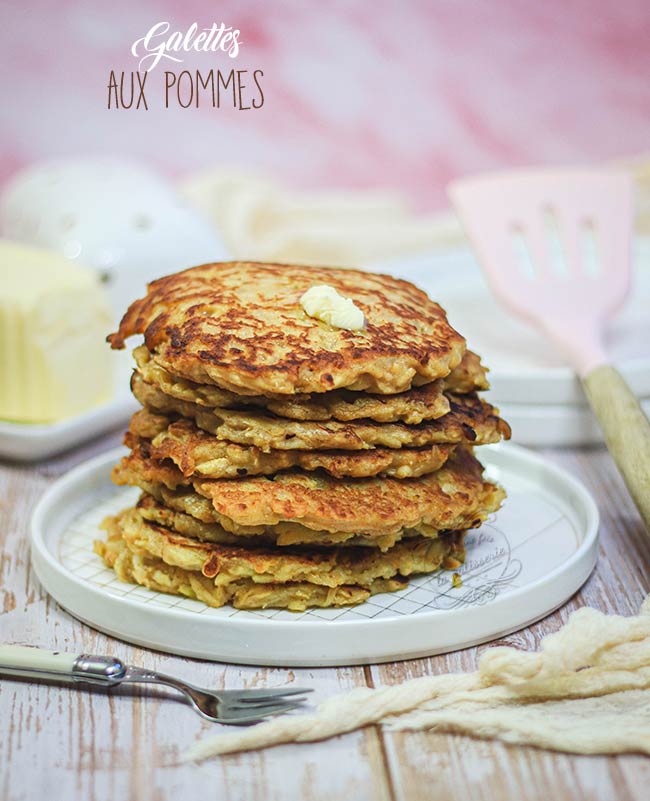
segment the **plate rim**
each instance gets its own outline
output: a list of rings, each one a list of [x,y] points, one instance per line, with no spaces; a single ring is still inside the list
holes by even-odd
[[[563,592],[563,599],[515,626],[507,626],[502,633],[494,632],[480,640],[474,636],[471,645],[486,641],[523,628],[547,615],[560,606],[580,588],[596,565],[599,522],[599,513],[595,500],[581,481],[564,469],[538,454],[516,445],[484,446],[483,453],[497,454],[496,459],[486,459],[486,468],[492,465],[502,469],[514,461],[526,465],[528,474],[535,470],[549,471],[568,488],[568,496],[580,499],[580,516],[584,516],[583,539],[568,559],[548,573],[521,587],[482,606],[469,607],[476,615],[478,609],[499,609],[505,605],[516,604],[519,599],[529,593],[537,593],[564,576],[579,574],[580,581],[572,580],[570,592]],[[98,625],[60,601],[57,593],[50,591],[51,582],[41,572],[52,574],[91,595],[98,602],[110,601],[117,609],[143,612],[143,604],[135,599],[110,595],[103,589],[72,573],[48,547],[48,536],[61,536],[47,534],[47,516],[53,506],[82,480],[86,482],[98,477],[103,470],[108,470],[126,450],[122,447],[109,450],[81,463],[52,483],[38,501],[31,519],[31,558],[37,577],[48,593],[65,609],[91,626],[107,632],[107,627]],[[308,626],[310,634],[339,632],[371,634],[381,629],[389,636],[394,628],[403,628],[409,617],[400,617],[356,620],[311,620],[306,623],[288,620],[238,618],[234,626],[249,635],[259,632],[288,635],[305,633]],[[252,664],[277,664],[306,665],[375,663],[416,657],[410,652],[400,656],[372,657],[364,660],[354,657],[329,661],[304,659],[272,660],[235,658],[230,661]],[[454,621],[467,615],[469,609],[465,608],[421,612],[410,617],[410,623],[425,625],[443,616],[452,626]],[[156,609],[147,609],[147,614],[160,615],[173,621],[196,620],[196,613],[191,610],[172,608]],[[233,625],[232,620],[202,617],[202,625],[212,625],[216,630]],[[195,657],[220,661],[220,657],[204,656]],[[461,644],[454,644],[453,650],[469,646]],[[141,641],[147,647],[161,648],[165,646],[147,644]],[[113,628],[111,635],[120,638]],[[123,637],[129,641],[136,641],[133,637]],[[429,655],[436,650],[424,649]],[[181,653],[182,648],[170,652]]]
[[[132,405],[132,395],[126,390],[121,393],[115,393],[112,398],[74,415],[49,423],[34,423],[5,420],[0,420],[0,436],[9,436],[35,440],[49,436],[59,435],[77,427],[94,421],[95,417],[113,413],[117,410],[123,408],[129,410]]]

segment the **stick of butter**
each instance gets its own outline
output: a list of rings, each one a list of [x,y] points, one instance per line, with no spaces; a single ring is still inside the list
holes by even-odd
[[[22,422],[49,423],[77,414],[110,398],[113,390],[113,370],[105,338],[113,317],[108,299],[97,277],[92,271],[51,252],[0,239],[0,419]]]
[[[301,305],[306,314],[329,324],[334,327],[350,330],[358,330],[363,329],[365,322],[363,312],[354,303],[352,299],[344,297],[338,293],[336,289],[328,285],[315,285],[305,292],[300,299]]]

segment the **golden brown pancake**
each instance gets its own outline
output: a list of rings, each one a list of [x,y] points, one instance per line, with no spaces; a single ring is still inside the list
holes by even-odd
[[[345,423],[337,420],[317,421],[299,421],[280,418],[260,410],[207,409],[201,406],[171,397],[153,385],[145,383],[136,372],[132,378],[133,393],[142,405],[158,413],[181,416],[194,421],[198,427],[221,439],[258,448],[267,453],[273,450],[362,450],[375,447],[398,448],[413,448],[445,443],[484,444],[498,442],[501,438],[510,436],[510,428],[499,416],[496,409],[475,395],[449,396],[450,412],[439,419],[411,426],[400,423],[376,423],[367,419]]]
[[[482,365],[480,357],[474,352],[467,350],[464,355],[460,363],[448,376],[443,379],[444,388],[445,392],[456,394],[466,394],[490,389],[490,385],[487,377],[488,369]]]
[[[132,303],[116,332],[108,338],[113,348],[123,348],[126,338],[141,333],[154,361],[169,372],[200,384],[212,384],[243,395],[320,393],[342,388],[377,393],[398,393],[448,375],[460,363],[466,348],[464,339],[449,325],[444,311],[423,292],[405,280],[353,270],[243,262],[201,265],[151,282],[146,296]],[[352,301],[365,313],[365,329],[354,331],[336,328],[306,315],[300,304],[300,297],[312,286],[327,284]]]
[[[115,483],[137,486],[158,498],[160,485],[177,492],[185,501],[174,507],[206,522],[218,523],[231,533],[264,534],[267,527],[285,523],[297,523],[309,529],[369,536],[393,534],[409,529],[434,531],[469,528],[477,525],[500,506],[505,493],[501,488],[482,478],[482,466],[469,451],[458,447],[443,468],[434,473],[417,478],[400,480],[392,478],[351,479],[344,482],[323,474],[292,471],[270,477],[260,476],[235,480],[186,478],[173,465],[145,458],[139,451],[133,451],[114,468],[112,478]]]
[[[433,572],[446,563],[456,568],[464,557],[462,533],[454,532],[435,539],[415,538],[398,544],[385,553],[372,549],[350,548],[313,549],[305,548],[286,548],[281,550],[265,547],[245,548],[213,543],[203,543],[180,535],[172,530],[144,520],[137,509],[127,509],[115,517],[108,518],[102,525],[109,531],[109,543],[121,540],[132,553],[147,560],[157,560],[158,569],[165,565],[188,574],[196,574],[212,581],[215,587],[223,588],[243,582],[254,585],[273,585],[276,605],[295,608],[296,599],[292,584],[307,584],[330,588],[358,586],[370,591],[376,581],[386,582],[396,577],[401,587],[405,577],[413,574]],[[113,560],[110,546],[98,541],[96,549],[108,564],[116,565],[120,551]],[[221,600],[221,605],[231,599],[227,596]],[[284,587],[285,595],[276,595]]]
[[[142,585],[156,592],[178,595],[200,601],[212,607],[219,607],[229,603],[240,609],[286,608],[300,613],[309,607],[337,607],[362,603],[374,594],[402,589],[408,584],[406,579],[375,580],[368,589],[354,585],[345,585],[332,588],[308,583],[274,584],[257,584],[249,580],[243,580],[223,586],[216,586],[213,580],[205,577],[200,573],[187,571],[165,564],[162,560],[137,554],[129,549],[118,531],[114,534],[110,533],[106,542],[96,541],[94,547],[95,551],[122,581]]]
[[[150,485],[156,496],[145,493],[139,499],[137,507],[143,519],[172,529],[185,536],[203,541],[242,546],[254,544],[275,545],[281,548],[290,545],[307,545],[315,547],[328,547],[334,545],[371,547],[386,551],[401,539],[417,536],[435,537],[442,533],[427,528],[426,535],[412,529],[381,536],[364,536],[341,532],[315,531],[295,523],[281,523],[276,526],[264,527],[264,534],[256,533],[234,534],[227,531],[218,523],[205,522],[184,512],[179,510],[192,505],[187,494],[174,493],[159,485]],[[162,503],[165,498],[169,505]],[[201,499],[208,505],[207,499]]]
[[[454,445],[432,445],[421,448],[399,449],[378,448],[360,451],[315,451],[275,450],[265,453],[255,446],[244,446],[219,439],[199,428],[189,420],[181,419],[173,421],[168,417],[143,410],[133,414],[125,442],[132,449],[140,448],[145,456],[159,461],[169,459],[188,477],[194,475],[209,478],[237,478],[248,475],[268,475],[296,467],[307,471],[322,470],[337,478],[385,475],[400,478],[416,477],[439,469],[446,461]]]
[[[171,397],[209,408],[244,409],[248,407],[257,407],[281,417],[297,420],[325,420],[334,419],[346,422],[359,419],[368,419],[378,422],[401,422],[411,425],[440,417],[449,411],[449,403],[444,392],[468,393],[489,388],[485,371],[477,355],[467,350],[460,364],[445,378],[393,395],[375,395],[342,389],[319,394],[270,397],[240,395],[210,384],[198,384],[170,373],[155,362],[143,344],[133,351],[141,378]]]

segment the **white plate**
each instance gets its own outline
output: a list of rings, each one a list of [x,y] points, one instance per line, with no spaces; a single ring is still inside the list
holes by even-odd
[[[130,375],[132,368],[132,357],[129,351],[114,354],[115,368],[115,394],[110,401],[73,417],[51,424],[34,424],[0,421],[0,458],[24,461],[43,459],[98,436],[126,421],[139,406],[130,392]]]
[[[536,447],[571,447],[600,444],[604,442],[601,430],[595,418],[588,407],[563,405],[536,405],[499,403],[500,414],[512,426],[512,441],[521,445]],[[650,399],[641,400],[641,405],[645,413],[650,417]]]
[[[468,341],[469,346],[480,354],[490,371],[491,391],[488,399],[498,405],[506,403],[586,405],[586,399],[579,382],[559,351],[534,329],[506,312],[491,295],[479,267],[470,249],[434,253],[408,262],[385,264],[382,269],[414,282],[445,308],[452,324]],[[638,397],[650,398],[650,241],[649,237],[638,237],[635,243],[633,291],[625,306],[611,323],[607,332],[606,343],[613,362],[619,367]]]
[[[508,490],[508,501],[496,517],[468,536],[467,561],[461,569],[462,587],[454,590],[448,570],[414,579],[404,591],[373,596],[360,606],[335,609],[314,609],[298,614],[283,610],[243,611],[227,607],[212,609],[199,602],[163,594],[120,582],[92,551],[92,541],[105,535],[97,528],[103,517],[133,503],[138,493],[132,489],[116,489],[109,480],[110,469],[123,452],[118,448],[78,467],[51,486],[36,507],[32,522],[32,565],[43,586],[69,613],[94,627],[126,641],[167,652],[218,661],[275,666],[319,666],[372,663],[419,657],[467,647],[523,628],[559,607],[584,583],[596,563],[599,513],[591,496],[576,479],[531,452],[509,445],[481,447],[480,455],[490,474]]]

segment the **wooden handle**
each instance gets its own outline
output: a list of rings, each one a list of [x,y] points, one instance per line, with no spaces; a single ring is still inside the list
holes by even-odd
[[[648,530],[650,531],[650,423],[638,401],[626,382],[617,370],[608,365],[595,368],[583,380],[583,385],[592,409],[602,428],[608,448],[620,471]]]

